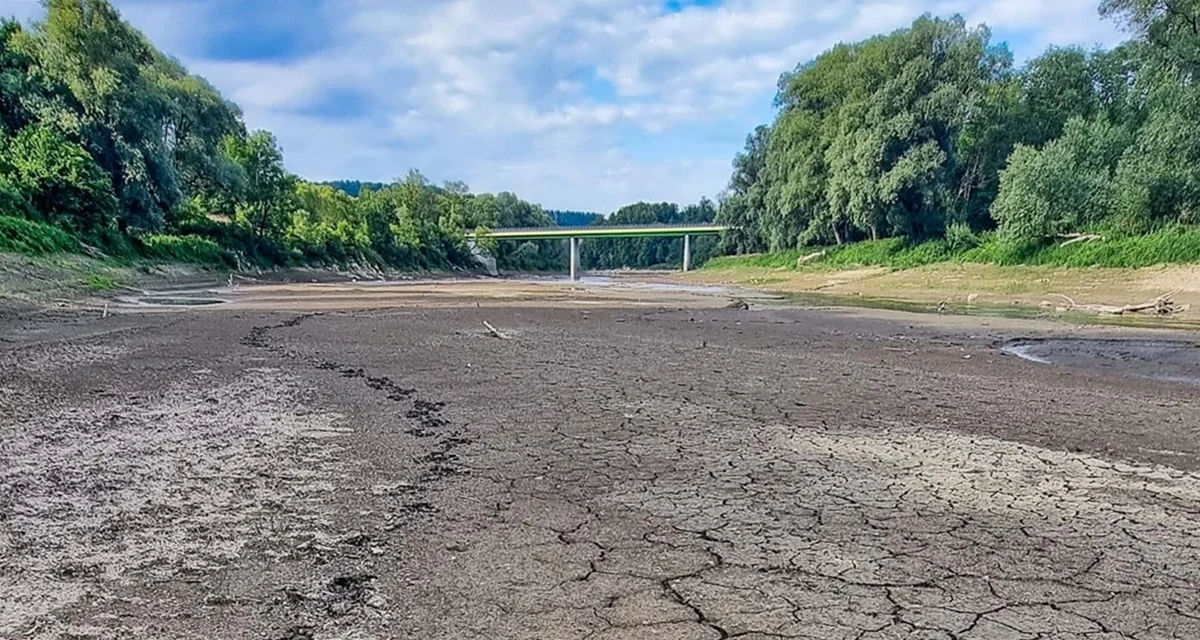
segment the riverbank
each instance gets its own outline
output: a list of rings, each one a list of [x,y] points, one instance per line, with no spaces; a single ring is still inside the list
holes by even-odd
[[[170,290],[192,287],[212,287],[218,283],[243,284],[334,283],[361,281],[398,281],[457,277],[471,274],[461,271],[428,272],[408,271],[382,271],[372,266],[348,265],[340,267],[283,268],[232,271],[187,263],[152,261],[124,262],[95,258],[75,253],[58,253],[36,256],[0,252],[0,309],[88,304],[125,294],[154,290]]]
[[[1145,303],[1169,294],[1180,311],[1173,318],[1177,320],[1200,320],[1200,265],[1174,265],[1130,269],[1108,268],[1075,268],[1040,266],[1001,266],[981,264],[941,263],[912,268],[866,267],[839,269],[812,267],[777,268],[749,266],[715,266],[679,276],[680,280],[691,283],[742,287],[777,294],[818,294],[852,302],[854,298],[897,301],[933,305],[1003,305],[1052,313],[1066,312],[1090,305],[1121,306]]]

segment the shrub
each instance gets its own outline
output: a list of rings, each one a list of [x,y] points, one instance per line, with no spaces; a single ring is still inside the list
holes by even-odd
[[[236,266],[236,258],[228,251],[209,239],[191,235],[145,235],[138,238],[143,255],[148,258],[219,267]]]
[[[78,251],[80,246],[73,236],[57,227],[25,219],[8,216],[0,216],[0,252],[12,252],[33,255]]]
[[[950,251],[956,253],[963,252],[979,246],[982,242],[980,235],[974,232],[967,223],[959,222],[948,224],[945,231],[945,239]]]

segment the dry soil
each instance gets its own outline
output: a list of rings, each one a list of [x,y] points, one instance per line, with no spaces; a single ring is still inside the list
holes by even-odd
[[[436,285],[243,288],[206,294],[229,303],[185,308],[112,304],[112,309],[11,311],[0,317],[0,637],[47,639],[660,639],[781,638],[1192,639],[1200,637],[1200,393],[1187,379],[1150,380],[1144,359],[1116,359],[1097,367],[1076,348],[1061,366],[1022,360],[1001,350],[1018,339],[1132,337],[1131,333],[1011,320],[946,320],[901,314],[729,307],[729,296],[633,289],[440,283]],[[1196,372],[1191,335],[1156,334],[1178,345],[1176,368]]]

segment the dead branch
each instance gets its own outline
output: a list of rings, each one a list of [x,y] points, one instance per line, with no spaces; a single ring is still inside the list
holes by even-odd
[[[797,259],[796,265],[803,265],[818,261],[824,258],[827,252],[824,250],[808,254]]]
[[[483,321],[484,325],[491,335],[496,338],[506,340],[510,338],[498,330],[492,325],[488,321]]]
[[[1089,242],[1097,240],[1103,240],[1104,236],[1096,234],[1084,233],[1076,233],[1061,235],[1058,237],[1066,240],[1058,246],[1063,247],[1082,242]]]
[[[1069,310],[1074,308],[1078,306],[1076,302],[1071,298],[1063,294],[1052,293],[1048,295],[1060,297],[1067,301],[1068,305],[1067,309]]]
[[[1149,312],[1159,316],[1170,316],[1187,311],[1189,307],[1176,305],[1172,299],[1176,292],[1172,292],[1163,295],[1149,302],[1120,306],[1098,305],[1086,305],[1080,308],[1111,315],[1122,315]]]
[[[1079,304],[1071,298],[1065,295],[1054,293],[1049,295],[1061,298],[1066,301],[1067,306],[1057,308],[1059,312],[1079,310],[1108,315],[1117,315],[1138,314],[1148,312],[1160,316],[1171,316],[1189,311],[1190,305],[1178,305],[1173,301],[1173,297],[1178,291],[1165,294],[1147,302],[1120,306],[1114,305],[1092,304]],[[1047,307],[1053,304],[1046,300],[1042,305]]]

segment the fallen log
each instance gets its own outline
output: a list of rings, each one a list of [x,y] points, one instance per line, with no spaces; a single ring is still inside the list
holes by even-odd
[[[483,321],[484,325],[491,335],[496,338],[506,340],[510,338],[498,330],[487,321]]]
[[[1079,304],[1071,298],[1062,294],[1049,294],[1066,300],[1067,305],[1055,307],[1057,311],[1062,312],[1079,310],[1108,315],[1118,315],[1139,314],[1149,312],[1159,316],[1171,316],[1186,312],[1190,309],[1190,305],[1177,305],[1172,298],[1178,292],[1170,292],[1148,302],[1120,306],[1116,305],[1092,304]],[[1054,306],[1050,301],[1044,301],[1041,306]]]
[[[824,250],[808,254],[797,259],[796,265],[799,266],[809,264],[823,259],[828,253]]]

